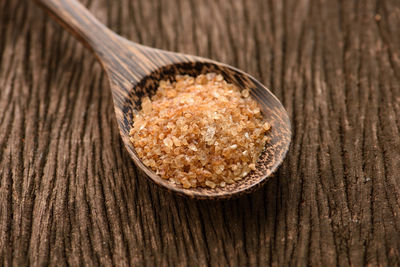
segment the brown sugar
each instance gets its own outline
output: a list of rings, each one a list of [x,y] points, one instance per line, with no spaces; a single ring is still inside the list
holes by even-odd
[[[142,98],[142,110],[136,113],[130,135],[136,151],[143,163],[154,171],[161,177],[186,188],[196,187],[200,186],[214,188],[218,186],[223,187],[246,177],[251,170],[255,170],[257,160],[268,139],[266,133],[270,130],[271,126],[268,122],[264,122],[258,104],[251,98],[248,88],[240,91],[238,87],[225,81],[222,76],[214,73],[210,73],[195,77],[178,75],[175,82],[164,80],[160,82],[158,90],[152,98],[146,97]]]

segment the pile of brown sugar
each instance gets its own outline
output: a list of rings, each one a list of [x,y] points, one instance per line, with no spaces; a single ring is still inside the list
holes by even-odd
[[[257,160],[269,138],[265,134],[272,128],[268,122],[264,122],[257,103],[249,95],[249,90],[245,89],[240,92],[238,87],[225,81],[222,76],[214,73],[209,73],[195,77],[178,75],[175,82],[164,80],[160,82],[158,90],[151,100],[147,97],[142,99],[142,110],[135,115],[133,126],[130,132],[132,142],[138,155],[146,166],[152,169],[161,177],[186,188],[196,187],[200,186],[214,188],[218,186],[223,187],[245,177],[251,170],[255,170]]]

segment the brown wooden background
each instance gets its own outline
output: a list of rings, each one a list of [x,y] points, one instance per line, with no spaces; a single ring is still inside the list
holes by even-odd
[[[292,119],[294,138],[288,157],[274,179],[270,180],[261,190],[239,199],[217,202],[188,200],[165,192],[152,184],[135,168],[120,140],[107,79],[93,56],[28,0],[0,0],[0,265],[114,265],[163,266],[167,265],[216,266],[272,265],[357,266],[366,264],[400,265],[400,0],[339,0],[264,0],[99,0],[83,1],[98,18],[113,30],[133,40],[153,47],[205,56],[231,64],[252,74],[263,82],[280,98]]]

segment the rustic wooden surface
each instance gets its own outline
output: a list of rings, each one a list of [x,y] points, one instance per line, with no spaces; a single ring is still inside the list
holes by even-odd
[[[150,46],[209,57],[231,64],[252,74],[270,88],[281,100],[289,112],[294,132],[293,142],[287,158],[276,177],[255,193],[235,200],[215,202],[190,200],[167,193],[151,183],[135,168],[119,137],[107,78],[93,56],[28,0],[0,0],[0,265],[113,265],[237,265],[285,265],[290,264],[324,266],[396,265],[400,264],[400,32],[400,2],[395,0],[336,1],[320,0],[251,1],[119,0],[93,0],[84,2],[96,16],[113,30],[130,39]]]

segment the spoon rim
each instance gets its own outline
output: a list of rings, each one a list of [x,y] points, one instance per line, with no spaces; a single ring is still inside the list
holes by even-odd
[[[285,124],[288,132],[287,141],[279,157],[267,171],[261,175],[253,182],[243,187],[237,186],[228,190],[221,190],[213,192],[216,189],[208,188],[206,192],[197,191],[198,188],[184,188],[180,185],[173,184],[168,179],[164,179],[158,175],[151,169],[145,165],[137,154],[131,148],[135,149],[133,143],[130,148],[126,142],[132,142],[129,140],[123,140],[125,147],[138,168],[142,170],[151,181],[166,190],[177,194],[183,196],[196,199],[226,199],[238,197],[251,192],[262,186],[278,169],[282,164],[289,150],[293,135],[291,122],[287,111],[279,99],[264,85],[251,75],[237,68],[227,64],[200,57],[190,56],[190,62],[176,62],[169,65],[163,66],[142,78],[150,76],[155,72],[165,67],[181,64],[188,63],[213,64],[219,67],[226,68],[243,76],[247,76],[256,86],[260,87],[267,92],[268,96],[274,98],[280,106],[284,113],[282,120]],[[250,177],[246,176],[242,180],[235,182],[236,186]],[[268,146],[268,142],[264,148],[265,150]],[[131,90],[135,90],[136,84]],[[275,153],[273,156],[277,156]],[[120,133],[122,134],[121,128]]]

